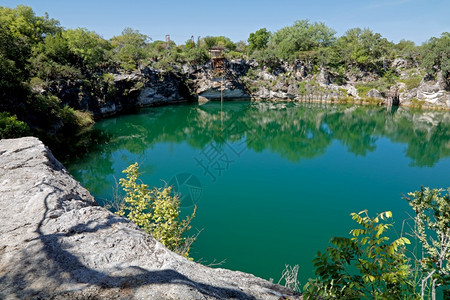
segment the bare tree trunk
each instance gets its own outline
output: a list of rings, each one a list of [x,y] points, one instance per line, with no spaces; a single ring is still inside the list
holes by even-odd
[[[422,286],[421,293],[421,297],[424,298],[425,288],[427,282],[435,272],[437,270],[434,270],[430,273],[429,273],[427,277],[422,280]]]
[[[436,300],[436,283],[437,279],[434,279],[432,285],[432,300]]]

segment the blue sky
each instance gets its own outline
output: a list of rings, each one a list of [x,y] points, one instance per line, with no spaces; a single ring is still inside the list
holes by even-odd
[[[233,41],[246,40],[250,33],[264,27],[273,32],[285,26],[292,25],[295,20],[307,19],[313,22],[319,21],[336,30],[339,37],[347,30],[355,27],[368,28],[380,33],[389,40],[396,42],[404,38],[415,42],[420,45],[432,36],[439,36],[444,31],[450,32],[450,0],[351,0],[347,1],[325,0],[290,0],[254,1],[234,0],[224,1],[202,0],[198,1],[162,0],[158,1],[146,0],[130,0],[126,1],[106,0],[30,0],[26,1],[0,0],[0,6],[15,7],[20,4],[31,6],[37,15],[42,15],[47,11],[51,17],[60,21],[65,28],[85,27],[107,38],[120,34],[125,27],[130,27],[150,36],[154,40],[162,40],[166,34],[170,34],[171,38],[177,43],[183,43],[192,36],[223,35],[230,37]]]

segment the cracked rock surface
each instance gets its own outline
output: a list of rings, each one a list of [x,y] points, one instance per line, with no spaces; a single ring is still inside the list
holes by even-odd
[[[170,251],[152,237],[124,218],[116,215],[97,205],[91,194],[78,183],[37,138],[28,137],[19,139],[0,140],[0,299],[95,299],[99,298],[132,299],[262,299],[299,298],[291,291],[250,274],[222,269],[212,269],[188,260]]]

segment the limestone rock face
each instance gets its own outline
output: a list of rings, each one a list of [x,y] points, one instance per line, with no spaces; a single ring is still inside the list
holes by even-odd
[[[331,82],[327,71],[323,68],[321,68],[321,70],[317,78],[318,83],[322,84],[323,85],[329,85]]]
[[[101,118],[114,115],[126,111],[132,111],[140,107],[181,102],[186,102],[193,101],[195,97],[190,92],[184,79],[179,76],[176,72],[168,71],[166,72],[152,68],[148,67],[141,70],[129,73],[107,73],[103,75],[109,78],[107,82],[102,83],[93,81],[90,88],[81,80],[77,81],[69,81],[61,80],[53,82],[47,88],[42,90],[41,93],[48,92],[55,95],[60,98],[63,104],[79,110],[88,111],[92,112],[95,118]]]
[[[198,96],[208,99],[221,99],[222,96],[225,99],[248,98],[251,96],[247,92],[242,84],[237,81],[232,68],[226,76],[214,74],[211,70],[205,69],[199,69],[196,73],[192,75],[195,80],[192,80],[192,88]]]
[[[125,218],[117,216],[97,205],[91,194],[77,182],[38,139],[30,137],[10,140],[0,140],[0,299],[7,299],[112,299],[278,299],[282,297],[298,297],[286,289],[249,274],[222,269],[212,269],[188,260],[172,252]]]
[[[408,67],[408,61],[406,59],[400,58],[396,58],[392,63],[392,65],[390,65],[398,71],[398,72]]]
[[[351,96],[357,98],[359,97],[357,89],[352,85],[348,85],[346,86],[347,90],[347,96]]]
[[[376,98],[383,98],[382,94],[377,90],[376,89],[372,89],[367,93],[367,97]]]
[[[397,84],[402,92],[400,94],[400,99],[402,104],[409,105],[414,105],[414,101],[418,101],[427,106],[431,105],[437,107],[450,108],[450,93],[445,80],[442,75],[442,72],[439,72],[436,79],[428,75],[423,78],[419,86],[410,90],[407,89],[405,84],[401,83]]]

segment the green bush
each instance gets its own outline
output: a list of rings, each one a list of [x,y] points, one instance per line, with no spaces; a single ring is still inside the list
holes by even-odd
[[[46,131],[53,129],[55,125],[60,121],[59,113],[61,108],[60,109],[61,100],[55,96],[51,96],[43,95],[37,94],[39,95],[31,96],[27,101],[27,111],[29,115],[37,116],[36,120],[33,121],[33,125],[42,129]]]
[[[0,112],[0,139],[12,138],[16,138],[28,135],[30,132],[28,125],[24,122],[17,120],[17,117],[7,112]]]
[[[335,41],[335,31],[323,23],[311,23],[307,20],[296,20],[293,25],[282,28],[271,35],[269,41],[269,46],[274,47],[278,58],[290,60],[296,57],[299,52],[310,51],[325,47],[331,46]]]
[[[113,53],[114,58],[120,65],[124,70],[128,71],[132,71],[136,70],[142,60],[146,59],[148,55],[147,51],[145,50],[147,43],[149,39],[146,35],[142,34],[137,30],[133,30],[132,28],[125,28],[120,36],[115,36],[111,39],[111,43],[114,48]]]
[[[179,218],[180,210],[180,201],[177,195],[171,196],[171,187],[161,188],[154,188],[150,190],[146,184],[137,183],[139,176],[137,163],[131,165],[122,172],[126,174],[126,178],[121,178],[119,182],[125,193],[123,204],[117,213],[128,218],[148,233],[152,235],[169,249],[188,258],[191,243],[192,244],[196,237],[188,237],[182,236],[191,228],[190,223],[195,214],[195,208],[192,215],[183,220]]]
[[[325,253],[319,252],[313,261],[317,278],[309,280],[304,289],[304,299],[359,299],[363,298],[378,299],[436,299],[438,293],[443,293],[445,300],[450,294],[450,227],[450,190],[423,188],[419,191],[409,193],[406,199],[416,214],[405,222],[413,220],[414,224],[410,226],[410,231],[403,233],[413,237],[415,242],[413,250],[407,254],[406,245],[411,243],[409,239],[401,237],[391,242],[387,231],[394,225],[387,220],[392,217],[392,212],[386,212],[379,214],[374,218],[369,216],[366,210],[359,213],[351,213],[352,217],[361,227],[350,231],[352,238],[336,237],[331,239],[332,246],[327,247]]]
[[[186,60],[188,63],[195,64],[202,64],[206,63],[209,59],[209,56],[207,50],[203,48],[191,48],[186,51]]]
[[[422,67],[430,74],[434,74],[440,70],[443,74],[444,79],[446,79],[449,84],[450,76],[450,33],[447,32],[442,33],[440,38],[433,37],[422,46],[423,58]]]
[[[230,60],[233,59],[243,58],[244,54],[240,52],[234,51],[230,51],[225,54],[226,59]]]
[[[369,84],[357,84],[356,87],[358,94],[361,97],[366,97],[368,92],[374,88],[375,88],[375,85]]]
[[[84,112],[76,110],[67,106],[64,106],[61,110],[60,108],[59,114],[62,120],[64,126],[68,126],[72,128],[80,129],[92,125],[94,122],[92,115],[90,112]]]
[[[421,297],[424,298],[425,294],[429,295],[431,292],[431,298],[435,300],[437,287],[447,287],[447,292],[450,285],[450,191],[450,187],[445,193],[443,189],[431,189],[422,187],[420,191],[416,191],[408,194],[408,201],[415,213],[414,220],[415,225],[414,227],[413,236],[417,238],[421,245],[422,251],[417,257],[419,269],[421,288]]]
[[[396,299],[414,295],[414,286],[409,279],[409,267],[405,253],[405,244],[411,244],[407,238],[401,237],[391,242],[386,233],[393,225],[386,221],[393,216],[391,212],[383,212],[374,217],[370,217],[366,210],[359,213],[351,213],[352,219],[361,226],[351,231],[353,238],[335,237],[331,239],[332,246],[328,247],[324,253],[319,251],[313,262],[318,278],[309,281],[304,287],[305,299],[316,299],[320,298],[329,299],[358,299],[367,297],[373,299],[383,298]]]
[[[391,72],[386,72],[383,77],[377,80],[371,81],[366,83],[356,84],[355,86],[357,90],[360,97],[367,97],[367,93],[372,89],[375,89],[382,93],[384,93],[388,92],[389,88],[395,84],[396,80],[396,75]]]
[[[254,33],[250,33],[248,40],[249,44],[248,48],[252,51],[255,50],[260,50],[266,48],[270,38],[271,34],[272,33],[265,28],[262,28]]]
[[[409,90],[416,88],[418,88],[422,80],[422,76],[418,75],[413,75],[403,80],[399,80],[402,82],[406,84],[406,88]]]

